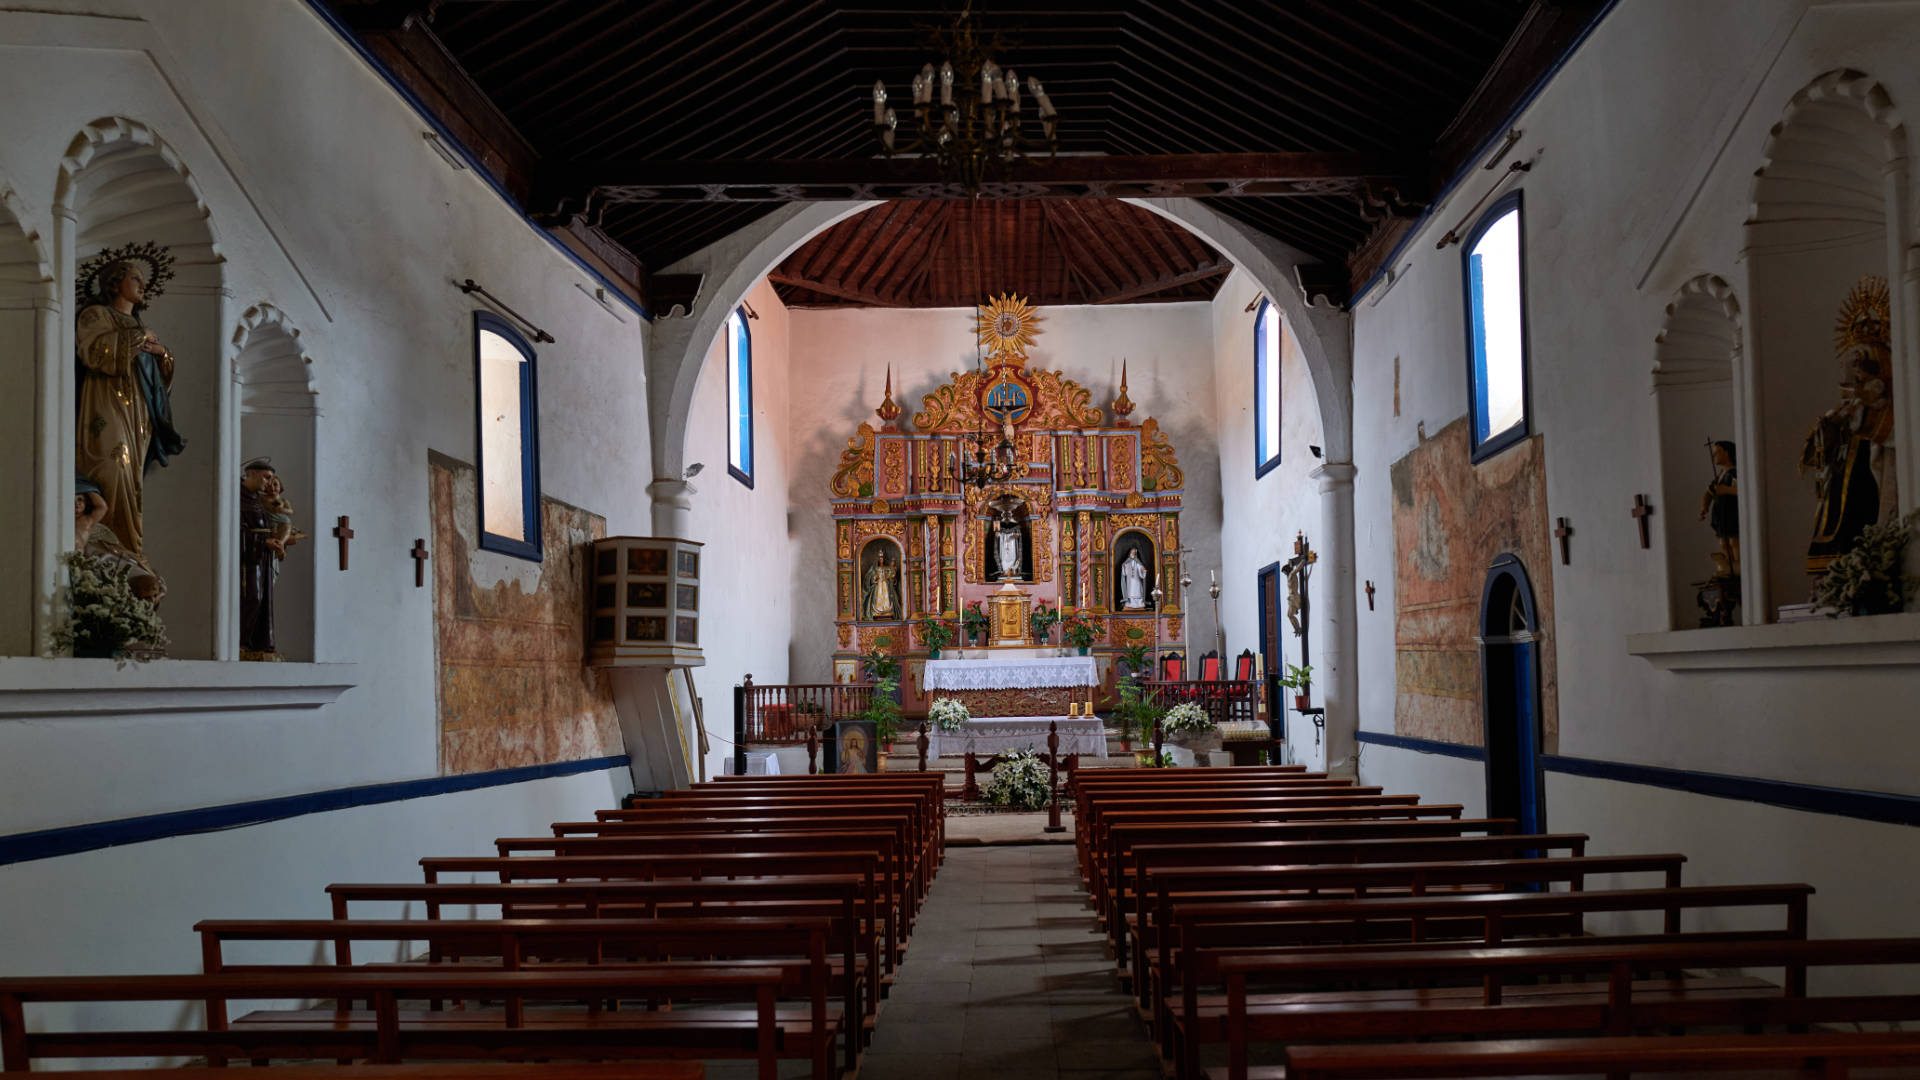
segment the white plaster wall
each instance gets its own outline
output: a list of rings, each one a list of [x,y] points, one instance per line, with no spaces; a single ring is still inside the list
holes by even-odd
[[[1768,130],[1795,92],[1826,70],[1853,66],[1883,81],[1898,108],[1920,109],[1920,21],[1910,5],[1810,5],[1791,0],[1715,1],[1624,0],[1515,124],[1525,133],[1512,156],[1539,159],[1523,181],[1534,429],[1544,435],[1548,507],[1573,524],[1572,564],[1528,567],[1535,580],[1552,575],[1558,669],[1561,754],[1911,794],[1920,790],[1913,701],[1920,677],[1912,667],[1764,669],[1713,673],[1665,673],[1626,651],[1628,634],[1665,628],[1665,530],[1655,523],[1652,548],[1642,551],[1630,509],[1635,492],[1658,499],[1662,466],[1650,374],[1655,337],[1678,287],[1703,272],[1733,281],[1750,318],[1741,253],[1751,182]],[[1394,706],[1393,589],[1390,464],[1468,409],[1459,248],[1434,249],[1439,236],[1462,220],[1495,175],[1474,170],[1397,255],[1401,276],[1355,302],[1356,583],[1375,580],[1377,612],[1360,607],[1361,728],[1391,732]],[[1683,850],[1697,859],[1692,880],[1810,880],[1821,886],[1814,931],[1860,933],[1910,929],[1917,874],[1908,830],[1547,772],[1550,828],[1592,831],[1600,850]],[[1362,779],[1450,801],[1483,797],[1479,764],[1370,744],[1362,754]],[[1694,517],[1697,491],[1655,510]],[[1832,402],[1825,396],[1798,405],[1807,420]],[[1807,315],[1825,331],[1834,313],[1824,307]],[[1401,411],[1394,416],[1394,360],[1398,357]],[[1824,350],[1806,362],[1828,365]]]
[[[705,542],[702,585],[704,667],[693,669],[709,735],[708,776],[722,774],[733,753],[732,688],[750,673],[759,684],[787,683],[793,596],[788,501],[790,477],[790,314],[764,279],[749,292],[745,301],[760,318],[749,321],[753,353],[755,434],[754,486],[750,489],[728,473],[727,353],[724,333],[712,345],[694,392],[688,423],[687,461],[703,463],[692,502],[690,539]]]
[[[538,347],[542,484],[545,494],[606,516],[610,534],[650,532],[645,484],[650,475],[641,318],[629,309],[612,315],[575,286],[592,282],[470,171],[454,172],[421,139],[426,124],[299,0],[92,0],[0,12],[0,174],[15,179],[22,204],[48,221],[60,159],[80,129],[98,118],[125,114],[149,125],[179,154],[205,197],[225,261],[224,325],[205,327],[206,341],[228,341],[242,310],[266,301],[286,312],[312,359],[319,419],[315,491],[291,492],[320,553],[314,650],[320,660],[350,665],[355,688],[322,710],[0,719],[0,833],[432,775],[438,770],[432,588],[413,588],[412,540],[430,536],[427,451],[475,460],[471,317],[476,305],[452,286],[470,276],[559,339]],[[180,928],[209,913],[289,914],[315,902],[316,882],[373,873],[407,877],[407,860],[434,850],[471,850],[484,839],[609,806],[620,777],[494,788],[463,796],[457,814],[402,804],[367,809],[345,830],[325,819],[190,839],[194,860],[148,873],[174,841],[5,868],[0,914],[34,929],[34,952],[9,951],[9,970],[124,967],[146,955],[112,936]],[[339,513],[353,517],[351,571],[339,572],[328,530]],[[31,366],[0,367],[0,393],[32,393]],[[188,455],[209,463],[219,457],[218,431],[193,429]],[[483,581],[513,574],[514,560],[476,552],[473,567]],[[53,882],[90,882],[98,899],[54,902]],[[213,349],[178,356],[181,365],[228,365],[230,356]],[[318,856],[312,872],[261,873],[310,851]],[[139,895],[139,912],[112,906]]]
[[[469,854],[490,851],[495,837],[526,834],[531,823],[560,820],[584,807],[614,805],[632,787],[624,768],[294,818],[235,830],[187,836],[0,867],[0,910],[15,929],[0,954],[0,975],[133,974],[199,972],[202,956],[192,924],[202,918],[328,918],[331,908],[324,887],[331,882],[419,881],[418,859],[424,854]],[[165,1028],[181,1022],[177,1005],[73,1006],[30,1013],[56,1025],[75,1015],[103,1015],[109,1009],[121,1024],[143,1015]],[[316,955],[312,947],[262,945],[237,955],[247,962],[311,963]],[[401,905],[366,905],[370,917],[405,917]]]
[[[1303,529],[1311,542],[1320,547],[1321,503],[1317,481],[1308,475],[1321,463],[1307,448],[1321,443],[1321,425],[1311,380],[1296,348],[1283,346],[1281,374],[1281,463],[1261,477],[1255,478],[1255,313],[1245,309],[1262,292],[1250,277],[1236,269],[1211,303],[1216,421],[1215,434],[1220,471],[1222,593],[1220,618],[1227,631],[1227,657],[1237,656],[1242,649],[1260,650],[1258,575],[1261,568],[1291,558],[1294,539]],[[1289,710],[1284,718],[1296,761],[1324,764],[1324,743],[1316,743],[1314,727]],[[1301,639],[1294,637],[1282,618],[1283,650],[1288,663],[1301,663]],[[1309,597],[1317,603],[1324,588],[1310,580]],[[1205,643],[1196,648],[1196,654],[1212,647]],[[1285,581],[1281,579],[1281,598],[1284,605]],[[1316,653],[1327,643],[1314,643]]]
[[[800,681],[830,681],[834,639],[833,542],[827,484],[846,442],[862,421],[880,425],[873,412],[882,400],[888,364],[893,366],[894,399],[904,412],[899,424],[907,430],[924,396],[977,363],[971,309],[797,309],[792,312],[793,402],[792,535],[794,540],[793,677]],[[1209,304],[1181,303],[1040,308],[1042,332],[1029,352],[1031,367],[1059,371],[1091,392],[1093,404],[1107,411],[1119,388],[1122,358],[1126,358],[1134,422],[1158,418],[1186,475],[1181,518],[1192,578],[1186,627],[1195,653],[1210,649],[1215,627],[1206,590],[1207,570],[1220,566],[1219,458],[1212,431],[1215,397]]]

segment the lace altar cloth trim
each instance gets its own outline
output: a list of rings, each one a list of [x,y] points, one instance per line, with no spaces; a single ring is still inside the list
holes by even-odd
[[[959,699],[965,706],[973,719],[996,719],[1038,716],[1067,716],[1072,703],[1086,699],[1091,691],[1082,687],[1061,687],[1055,688],[974,690],[954,690],[940,691],[940,695]]]
[[[991,719],[970,719],[961,732],[929,731],[929,754],[931,758],[963,756],[968,751],[984,756],[1015,749],[1032,748],[1044,758],[1050,721],[1057,720],[1060,739],[1059,755],[1077,754],[1104,757],[1106,752],[1105,725],[1100,719],[1037,716]]]
[[[1093,656],[1008,660],[929,660],[925,667],[925,687],[930,690],[1024,689],[1062,687],[1090,687],[1098,684],[1097,668]]]

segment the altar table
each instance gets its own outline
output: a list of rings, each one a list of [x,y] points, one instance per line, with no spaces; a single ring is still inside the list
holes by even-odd
[[[943,732],[936,729],[929,729],[929,758],[958,757],[970,751],[985,756],[1016,749],[1030,748],[1045,757],[1050,722],[1058,722],[1059,753],[1063,758],[1070,754],[1098,757],[1106,756],[1105,723],[1098,718],[1037,716],[1016,717],[970,719],[960,732]]]
[[[1088,700],[1099,678],[1093,657],[1065,657],[1002,659],[930,660],[925,665],[924,687],[930,695],[937,691],[960,700],[975,719],[1066,716],[1070,704]]]

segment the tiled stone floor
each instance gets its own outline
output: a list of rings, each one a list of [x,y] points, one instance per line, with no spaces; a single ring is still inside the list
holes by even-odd
[[[1049,844],[950,848],[924,908],[892,992],[883,1004],[873,1042],[863,1059],[859,1080],[1161,1080],[1156,1051],[1142,1022],[1114,979],[1112,962],[1083,899],[1071,846]],[[751,1062],[709,1063],[709,1080],[753,1076]],[[807,1076],[805,1062],[782,1063],[782,1078]]]
[[[1159,1080],[1158,1057],[1129,998],[1119,991],[1103,941],[1084,902],[1071,845],[951,848],[933,887],[860,1073],[862,1080],[1053,1080],[1105,1078]]]

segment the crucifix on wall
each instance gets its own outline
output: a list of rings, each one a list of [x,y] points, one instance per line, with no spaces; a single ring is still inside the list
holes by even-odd
[[[1633,508],[1629,511],[1631,515],[1637,521],[1639,532],[1640,548],[1645,549],[1650,547],[1649,523],[1648,518],[1653,511],[1652,505],[1647,502],[1644,494],[1636,494]]]
[[[331,532],[338,540],[339,570],[344,571],[348,570],[349,556],[349,543],[355,537],[355,532],[350,528],[349,515],[340,515],[336,526]]]
[[[424,540],[417,538],[413,547],[409,554],[415,561],[415,583],[417,588],[424,586],[425,565],[430,556]]]

